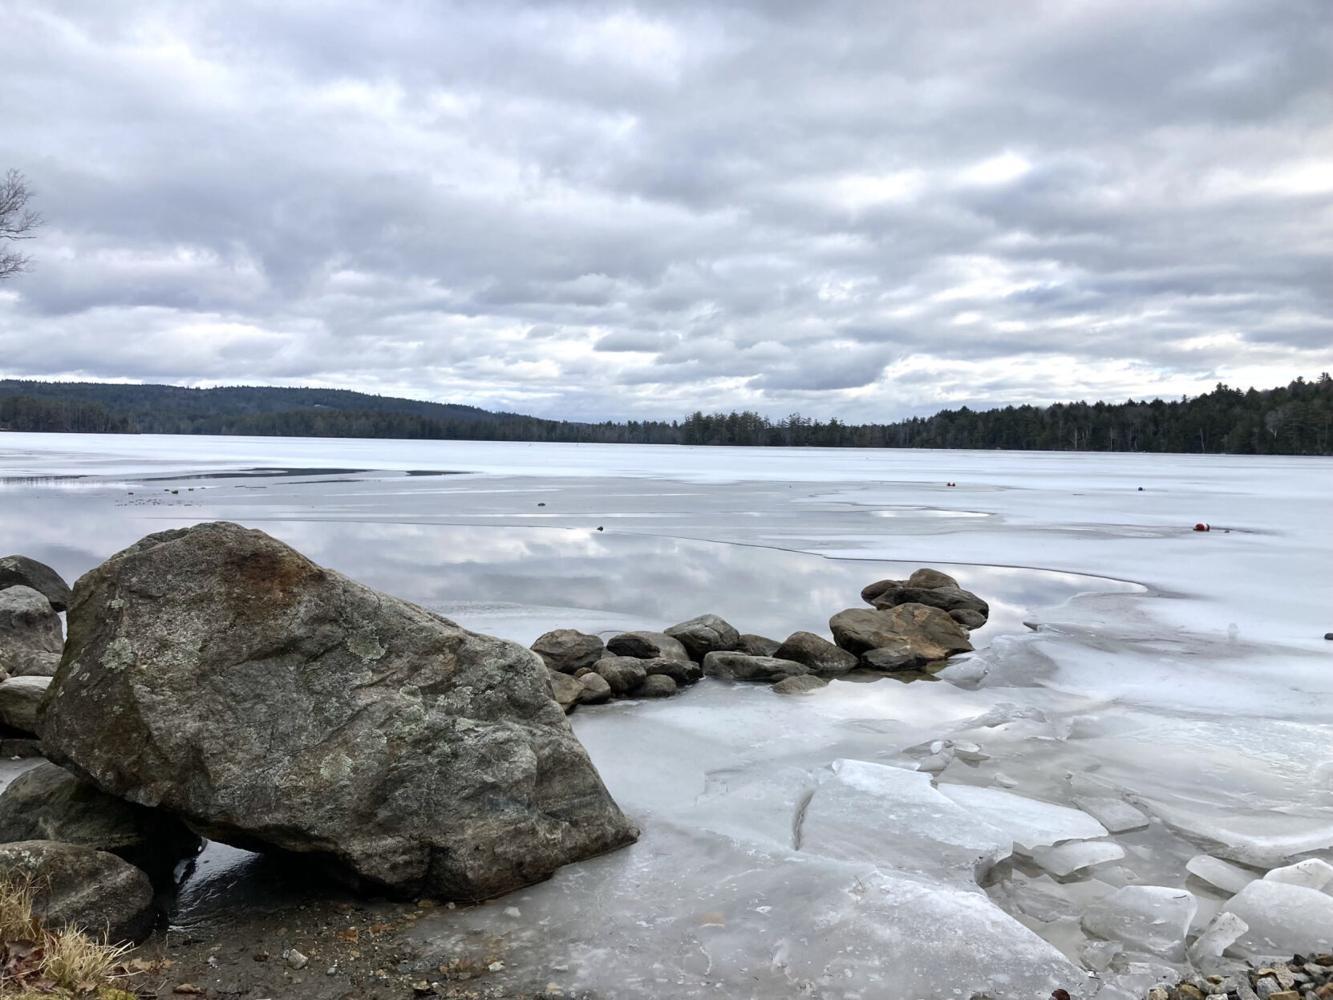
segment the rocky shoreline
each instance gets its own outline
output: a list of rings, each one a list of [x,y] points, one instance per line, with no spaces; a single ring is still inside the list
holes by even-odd
[[[833,640],[799,631],[781,641],[743,633],[717,615],[703,615],[658,631],[630,631],[607,639],[565,628],[543,634],[530,649],[463,630],[449,620],[323,569],[262,532],[217,522],[151,535],[81,577],[73,590],[50,568],[19,555],[0,559],[0,740],[9,756],[46,757],[0,792],[0,884],[30,889],[33,918],[46,925],[81,927],[112,942],[148,942],[122,970],[134,995],[159,995],[147,973],[176,978],[191,970],[192,939],[162,927],[162,907],[206,838],[273,855],[345,899],[310,901],[324,925],[292,933],[301,913],[276,917],[280,950],[246,939],[246,972],[280,970],[282,984],[310,996],[407,987],[414,995],[487,996],[473,981],[488,970],[437,963],[427,970],[390,932],[435,905],[485,901],[546,877],[558,867],[631,843],[639,833],[611,799],[563,716],[581,706],[674,696],[702,680],[770,685],[779,694],[809,693],[857,670],[912,680],[940,670],[949,656],[972,649],[967,630],[985,623],[987,604],[935,569],[873,584],[862,593],[870,607],[839,610],[829,621]],[[176,995],[229,994],[229,985],[210,975],[211,987],[182,980],[169,987]],[[334,954],[320,987],[306,983],[309,962]],[[327,938],[328,913],[364,918]],[[211,942],[204,968],[215,971],[227,946]]]

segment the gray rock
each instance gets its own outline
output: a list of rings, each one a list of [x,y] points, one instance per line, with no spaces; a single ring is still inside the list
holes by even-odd
[[[671,677],[676,684],[682,687],[695,683],[704,675],[700,664],[690,661],[683,661],[659,657],[641,661],[648,676],[663,675]]]
[[[56,611],[65,611],[71,602],[71,592],[69,586],[51,567],[21,555],[0,556],[0,591],[15,586],[28,587],[42,594]]]
[[[609,683],[602,676],[595,672],[588,672],[577,679],[582,688],[577,701],[581,704],[599,704],[610,700],[612,693]]]
[[[959,583],[953,577],[940,571],[928,568],[920,568],[912,573],[907,580],[881,580],[866,586],[861,592],[862,599],[868,603],[872,603],[875,597],[888,590],[904,587],[914,587],[918,588],[957,587]]]
[[[626,695],[641,685],[647,676],[647,672],[644,666],[645,661],[631,657],[609,656],[598,660],[592,669],[607,682],[613,695]]]
[[[988,620],[987,616],[971,609],[957,609],[948,612],[951,618],[967,629],[977,629],[983,627]]]
[[[972,611],[984,617],[989,615],[989,604],[971,592],[954,586],[927,588],[905,586],[886,590],[875,597],[871,602],[874,607],[884,609],[911,603],[923,604],[949,612],[960,610]]]
[[[754,634],[741,634],[738,641],[735,651],[744,653],[748,655],[765,656],[773,656],[780,645],[777,640]]]
[[[671,627],[665,630],[665,634],[678,640],[693,660],[701,661],[708,652],[734,650],[739,643],[740,637],[738,630],[717,615],[706,614]]]
[[[761,657],[732,652],[714,652],[705,657],[703,669],[705,675],[721,679],[737,681],[756,681],[772,683],[793,676],[808,674],[811,669],[804,664],[789,660],[772,657]]]
[[[115,798],[54,764],[45,762],[24,772],[0,792],[0,842],[46,840],[79,845],[114,853],[137,864],[159,857],[168,865],[195,852],[200,839],[172,816]]]
[[[690,657],[684,646],[676,639],[661,632],[635,631],[620,634],[612,638],[606,645],[607,650],[614,655],[629,656],[643,659],[662,658],[689,661]]]
[[[605,654],[605,645],[599,637],[571,629],[557,629],[543,634],[532,644],[531,649],[538,654],[549,668],[565,673],[574,674],[581,668],[590,667]]]
[[[857,667],[857,657],[816,634],[804,631],[798,631],[789,636],[772,655],[776,657],[805,664],[813,673],[822,677],[835,677],[846,673]]]
[[[847,609],[830,618],[830,629],[838,646],[859,655],[873,649],[892,648],[898,639],[908,639],[917,662],[922,664],[946,658],[954,653],[972,650],[966,630],[940,609],[918,604],[905,604],[882,610]]]
[[[647,677],[644,682],[633,693],[634,698],[656,698],[669,697],[678,693],[679,687],[672,678],[664,674],[655,674]]]
[[[0,878],[31,883],[35,891],[34,914],[46,927],[55,928],[71,925],[98,936],[104,934],[113,942],[142,940],[150,933],[155,918],[152,886],[146,873],[114,855],[84,846],[41,840],[0,844]]]
[[[550,673],[538,656],[516,644],[466,631],[453,622],[324,569],[264,533],[214,522],[148,536],[84,576],[76,584],[65,657],[45,704],[41,736],[49,757],[117,796],[178,814],[203,835],[239,846],[312,854],[351,880],[397,893],[475,900],[495,896],[549,876],[557,867],[631,843],[638,833],[615,805],[551,693]]]
[[[48,687],[52,682],[52,678],[37,676],[13,677],[0,682],[0,726],[5,726],[23,733],[36,735],[38,710]]]
[[[582,687],[577,678],[559,671],[548,668],[548,680],[551,696],[562,708],[567,713],[575,707],[582,692]]]
[[[63,635],[59,617],[47,598],[32,588],[21,585],[12,585],[0,591],[0,671],[13,676],[53,676],[58,665],[63,647]]]
[[[806,694],[827,686],[829,682],[823,678],[810,674],[787,677],[773,685],[774,692],[785,695],[798,694]]]
[[[893,672],[914,669],[918,662],[909,640],[900,638],[885,646],[866,651],[860,658],[860,665],[865,669],[884,672]]]

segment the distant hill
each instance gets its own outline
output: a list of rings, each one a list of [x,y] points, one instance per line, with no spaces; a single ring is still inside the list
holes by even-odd
[[[1082,402],[1013,406],[980,411],[964,407],[892,423],[855,425],[793,416],[775,422],[755,412],[695,413],[682,421],[576,422],[550,420],[456,404],[425,402],[342,390],[237,386],[202,390],[172,386],[0,380],[0,430],[40,431],[497,440],[755,446],[878,447],[1333,455],[1333,379],[1326,373],[1310,383],[1301,378],[1278,388],[1241,390],[1222,385],[1200,396],[1170,401]]]

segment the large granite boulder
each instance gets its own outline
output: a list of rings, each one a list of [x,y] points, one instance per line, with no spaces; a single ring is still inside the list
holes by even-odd
[[[778,658],[799,662],[809,667],[812,673],[822,677],[833,677],[845,674],[857,666],[857,656],[813,633],[798,631],[787,638],[772,655]]]
[[[734,650],[739,643],[740,635],[737,629],[717,615],[706,614],[665,629],[665,634],[679,641],[693,660],[700,661],[710,652]]]
[[[43,595],[57,612],[66,610],[71,600],[70,586],[51,567],[22,555],[0,556],[0,591],[15,586],[28,587]]]
[[[49,757],[119,797],[173,812],[210,838],[240,846],[311,854],[356,882],[398,893],[475,900],[497,895],[549,876],[557,867],[630,843],[638,834],[614,803],[554,698],[543,661],[520,645],[473,633],[415,605],[377,592],[319,566],[262,532],[222,522],[151,534],[85,575],[76,585],[65,655],[43,709],[42,738]]]
[[[79,845],[113,853],[137,863],[159,857],[168,865],[196,850],[200,839],[173,816],[116,798],[48,761],[24,772],[0,792],[0,842],[46,840]]]
[[[703,671],[706,676],[735,681],[755,681],[773,683],[789,677],[807,674],[812,671],[805,664],[773,657],[752,656],[734,652],[713,652],[704,658]]]
[[[648,631],[635,631],[619,634],[606,643],[606,650],[613,655],[634,657],[644,659],[667,658],[685,662],[691,659],[682,642],[664,633]]]
[[[47,598],[37,591],[25,585],[14,585],[0,591],[0,672],[16,676],[52,676],[59,662],[63,646],[63,634],[59,617]]]
[[[830,629],[837,644],[852,653],[863,654],[873,649],[898,646],[897,640],[906,639],[910,644],[917,663],[923,664],[973,649],[966,630],[940,609],[918,604],[905,604],[884,610],[848,609],[834,615],[830,620]]]
[[[541,635],[530,648],[538,654],[549,668],[572,675],[582,668],[593,666],[605,653],[605,646],[600,637],[571,629],[557,629]]]
[[[34,888],[33,913],[47,928],[77,927],[95,936],[105,935],[112,942],[143,940],[150,932],[154,922],[153,889],[147,874],[117,856],[85,846],[41,840],[0,844],[0,879],[30,884]]]
[[[22,676],[0,681],[0,727],[6,727],[26,734],[36,734],[38,711],[52,678],[40,676]]]

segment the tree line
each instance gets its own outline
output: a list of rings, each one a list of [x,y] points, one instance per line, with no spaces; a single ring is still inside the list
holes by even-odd
[[[1181,399],[1009,406],[982,411],[965,407],[889,423],[854,424],[792,415],[776,421],[755,412],[694,413],[682,421],[575,422],[551,420],[460,405],[399,399],[340,390],[257,387],[194,389],[171,386],[0,380],[0,430],[227,435],[755,446],[928,448],[1333,455],[1333,379],[1326,372],[1313,382],[1299,378],[1283,388],[1242,390],[1219,384],[1209,393]]]

